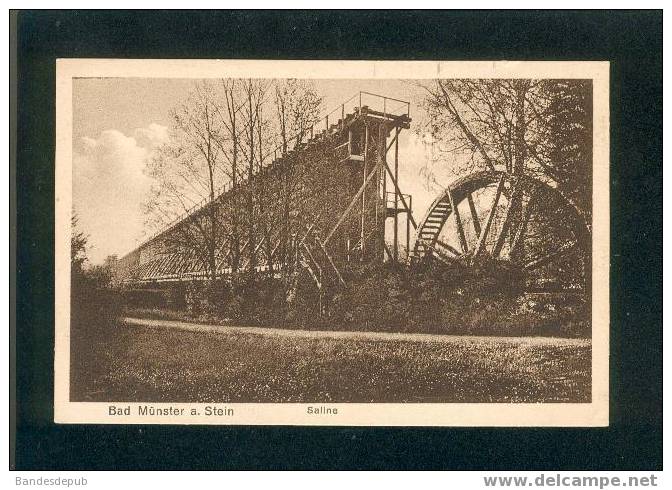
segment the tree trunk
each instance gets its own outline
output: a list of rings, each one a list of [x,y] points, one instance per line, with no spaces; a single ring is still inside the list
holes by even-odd
[[[249,265],[250,270],[254,270],[256,266],[256,259],[254,233],[254,193],[253,184],[254,166],[255,144],[254,137],[255,127],[253,103],[252,87],[250,82],[248,94],[248,104],[250,121],[249,122],[249,154],[248,169],[247,192],[248,226],[248,247],[250,260]]]
[[[513,154],[511,174],[515,176],[522,176],[525,172],[525,166],[527,155],[527,147],[525,139],[526,134],[525,103],[526,94],[529,87],[529,81],[526,80],[514,81],[515,92],[516,96],[514,110],[515,121],[513,138],[514,156]],[[511,210],[511,224],[509,228],[509,243],[512,243],[515,236],[521,225],[524,211],[523,206],[523,198],[524,194],[521,189],[512,189],[513,192],[509,195],[509,199],[512,199]],[[524,255],[523,245],[525,240],[521,240],[515,255],[510,258],[514,260]]]

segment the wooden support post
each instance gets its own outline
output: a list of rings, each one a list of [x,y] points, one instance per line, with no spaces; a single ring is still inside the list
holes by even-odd
[[[384,242],[383,244],[384,248],[384,252],[387,253],[388,258],[391,260],[393,259],[392,253],[390,251],[388,247]]]
[[[399,188],[398,183],[394,180],[394,176],[388,165],[384,163],[385,168],[389,176],[392,178],[395,189],[399,194],[401,202],[409,213],[410,218],[413,225],[414,229],[417,229],[417,224],[412,216],[410,209],[404,197]]]
[[[321,250],[336,274],[339,281],[343,286],[347,286],[343,278],[333,260],[326,249],[317,238],[315,241],[321,249]]]
[[[388,212],[387,207],[388,207],[387,198],[387,176],[382,163],[381,162],[379,170],[380,174],[379,180],[381,181],[381,198],[380,202],[381,206],[382,220],[380,228],[381,246],[382,247],[386,245],[386,233]],[[385,145],[386,145],[389,132],[386,127],[386,131],[382,135],[382,143],[379,148],[382,153],[381,161],[384,163],[387,159],[387,154],[385,150]],[[384,260],[385,256],[381,247],[381,256]]]
[[[322,273],[320,269],[319,274],[319,317],[323,316],[323,297],[322,278]]]
[[[386,153],[389,152],[389,151],[392,146],[397,140],[401,130],[401,128],[397,127],[396,130],[395,135],[386,148]]]
[[[409,195],[409,203],[410,207],[407,211],[406,222],[406,249],[407,259],[410,258],[410,217],[412,213],[412,196]]]
[[[361,222],[360,245],[361,254],[360,257],[360,261],[364,261],[365,251],[365,223],[366,201],[366,184],[368,180],[366,172],[367,172],[368,154],[368,148],[369,132],[368,123],[365,126],[364,158],[363,167],[363,177],[364,185],[363,183],[364,192],[362,193],[361,212]],[[375,168],[373,173],[375,173]]]
[[[384,249],[385,245],[385,228],[387,211],[385,183],[386,176],[381,163],[377,165],[378,169],[376,195],[377,200],[376,205],[376,260],[385,261]],[[388,132],[385,121],[379,124],[377,147],[376,151],[379,162],[385,162],[386,160],[386,151],[385,151]]]
[[[297,235],[298,234],[294,233],[292,239],[292,245],[294,250],[295,260],[295,270],[298,270],[299,262],[299,250],[297,244]]]
[[[374,204],[374,230],[378,230],[379,222],[379,214],[380,202],[379,198],[380,194],[380,173],[376,177],[376,181],[373,206]],[[377,143],[378,143],[376,151],[376,158],[381,159],[380,146],[380,138],[382,134],[381,130],[381,126],[379,124],[378,138]],[[380,240],[376,233],[375,239],[376,241]]]
[[[398,186],[395,186],[394,199],[394,223],[393,246],[393,259],[396,264],[398,261],[398,194]],[[394,170],[394,178],[395,182],[398,182],[398,138],[395,138]],[[397,134],[398,137],[398,131]]]
[[[382,168],[382,165],[381,168],[381,183],[382,187],[383,205],[384,217],[388,216],[387,215],[387,178],[386,174]]]
[[[327,247],[326,246],[329,241],[333,235],[356,205],[365,189],[368,183],[372,178],[375,174],[377,169],[375,167],[372,172],[370,172],[364,183],[353,198],[349,205],[343,213],[336,224],[332,229],[323,242],[323,246]]]

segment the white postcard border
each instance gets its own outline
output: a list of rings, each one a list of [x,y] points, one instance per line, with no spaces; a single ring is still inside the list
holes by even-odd
[[[54,418],[57,423],[138,424],[319,425],[354,426],[526,426],[567,427],[607,426],[609,422],[609,62],[559,61],[315,61],[243,60],[174,60],[58,59],[56,65],[55,265],[55,309]],[[257,78],[370,79],[409,78],[410,73],[413,79],[458,78],[572,78],[593,80],[593,273],[592,318],[592,401],[588,403],[540,403],[536,404],[478,403],[340,403],[327,405],[338,410],[336,415],[308,415],[307,408],[318,404],[274,403],[230,403],[226,404],[176,403],[131,403],[69,402],[70,338],[70,221],[72,209],[72,79],[79,77],[206,78],[238,77]],[[139,415],[140,406],[160,408],[184,408],[184,415]],[[129,408],[130,415],[110,415],[110,406]],[[205,416],[207,406],[218,408],[228,415]]]

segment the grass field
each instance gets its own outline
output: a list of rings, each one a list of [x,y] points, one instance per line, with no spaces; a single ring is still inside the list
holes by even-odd
[[[244,333],[211,333],[127,326],[119,323],[110,339],[88,352],[73,350],[71,397],[72,401],[216,402],[590,402],[590,382],[591,348],[588,340],[522,338],[446,337],[439,341],[312,337],[290,337]]]

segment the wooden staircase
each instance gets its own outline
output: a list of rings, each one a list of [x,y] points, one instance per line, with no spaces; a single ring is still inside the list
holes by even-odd
[[[438,202],[424,221],[418,228],[415,245],[411,254],[411,264],[417,263],[422,258],[430,255],[440,260],[445,261],[449,259],[449,255],[441,251],[437,245],[439,234],[452,210],[451,204],[448,198]],[[444,247],[449,248],[445,244]]]

